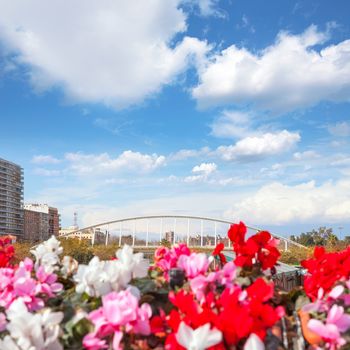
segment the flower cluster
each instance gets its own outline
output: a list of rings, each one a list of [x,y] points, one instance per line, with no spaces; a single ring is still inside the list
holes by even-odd
[[[155,251],[154,258],[155,267],[159,269],[167,280],[169,279],[169,272],[171,268],[177,267],[178,261],[181,255],[185,255],[187,256],[191,254],[190,250],[186,245],[181,243],[173,246],[172,248],[160,247]]]
[[[56,238],[52,237],[42,245],[38,246],[35,251],[37,260],[36,258],[35,267],[32,260],[28,258],[24,259],[18,266],[14,267],[11,266],[0,268],[0,306],[7,308],[17,299],[21,298],[30,310],[36,310],[44,307],[44,302],[62,290],[62,285],[57,282],[57,276],[53,271],[53,266],[60,260],[55,256],[63,250]],[[54,259],[55,264],[52,263]]]
[[[329,292],[333,287],[337,281],[348,279],[350,276],[350,247],[340,252],[335,252],[327,253],[323,247],[315,247],[313,258],[308,259],[301,262],[302,266],[308,271],[308,275],[305,277],[304,284],[304,288],[307,295],[313,300],[317,298],[319,289],[322,288],[324,292]]]
[[[15,300],[7,310],[6,314],[8,321],[6,328],[9,334],[8,334],[2,339],[0,339],[0,349],[5,350],[21,350],[25,349],[42,350],[61,350],[63,348],[58,339],[58,337],[61,331],[59,325],[64,316],[62,312],[53,312],[49,309],[45,309],[40,312],[34,314],[28,311],[23,299],[20,298]]]
[[[237,284],[230,288],[226,288],[220,293],[210,292],[205,295],[205,300],[199,302],[193,293],[182,290],[176,293],[170,293],[169,298],[176,308],[172,310],[168,318],[168,325],[172,329],[166,341],[166,345],[168,349],[181,349],[179,339],[183,339],[183,327],[181,328],[182,323],[191,328],[196,330],[200,327],[205,327],[221,334],[220,341],[217,341],[215,349],[224,349],[236,346],[241,342],[248,339],[251,334],[255,334],[262,340],[265,338],[267,330],[273,326],[284,314],[283,307],[275,307],[270,303],[274,293],[273,283],[268,283],[263,278],[259,278],[248,287],[244,289]]]
[[[85,336],[83,342],[84,347],[89,350],[95,350],[108,348],[108,339],[113,345],[113,349],[120,349],[120,343],[124,334],[142,335],[146,336],[150,334],[150,325],[149,320],[152,314],[151,306],[146,303],[139,306],[139,299],[128,290],[117,292],[112,292],[102,297],[102,306],[96,310],[92,311],[88,316],[89,320],[94,324],[94,331]]]
[[[271,236],[269,232],[265,231],[261,231],[246,240],[245,236],[247,232],[247,228],[244,223],[240,222],[239,224],[232,224],[228,232],[228,236],[233,244],[233,249],[236,254],[235,264],[238,266],[251,268],[254,264],[258,263],[263,270],[273,268],[276,264],[280,254],[277,248],[279,241]]]
[[[99,297],[105,295],[113,291],[119,291],[125,289],[128,285],[132,278],[141,278],[147,276],[149,266],[149,262],[144,258],[142,253],[133,254],[132,248],[126,245],[116,253],[117,260],[101,261],[98,257],[94,257],[89,263],[88,265],[80,264],[74,277],[74,281],[76,282],[76,291],[81,294],[85,292],[88,296]]]
[[[2,267],[6,267],[10,265],[10,262],[14,255],[14,248],[11,243],[11,239],[8,237],[3,237],[5,238],[0,238],[0,268]]]
[[[324,343],[325,347],[333,350],[338,349],[350,341],[350,270],[350,248],[337,252],[327,253],[323,247],[316,247],[312,258],[303,261],[302,265],[306,268],[308,273],[305,278],[304,283],[304,289],[306,294],[311,298],[312,302],[303,306],[302,312],[303,318],[305,313],[308,315],[307,322],[307,328],[311,333],[312,340],[318,345]]]
[[[228,233],[235,256],[234,261],[226,261],[224,243],[219,243],[212,254],[192,251],[183,243],[170,248],[160,247],[155,251],[153,267],[142,253],[134,253],[132,248],[126,245],[117,251],[114,259],[105,261],[95,257],[87,264],[80,264],[70,256],[60,257],[63,251],[59,241],[53,237],[32,250],[36,261],[26,258],[16,266],[11,266],[10,262],[13,252],[7,241],[0,244],[0,300],[0,350],[60,350],[64,348],[95,350],[101,349],[214,350],[260,350],[269,349],[289,349],[293,341],[284,335],[286,329],[282,325],[288,323],[288,327],[296,327],[297,321],[291,323],[292,314],[291,305],[296,301],[275,287],[268,269],[274,270],[280,254],[277,248],[278,241],[265,231],[261,231],[247,238],[247,227],[242,222],[231,226]],[[304,331],[311,332],[312,338],[305,333],[305,338],[313,347],[306,350],[326,349],[337,350],[350,342],[350,249],[336,253],[326,253],[324,249],[316,248],[313,258],[304,261],[303,265],[308,271],[305,281],[305,292],[312,300],[303,295],[303,307],[300,316]],[[290,334],[298,334],[294,328]],[[301,289],[295,294],[303,294]]]
[[[313,303],[307,304],[304,306],[302,311],[312,315],[314,318],[309,319],[307,325],[308,329],[316,335],[316,340],[325,342],[328,348],[333,349],[338,349],[346,343],[345,336],[346,336],[346,332],[350,330],[350,316],[346,311],[350,305],[350,280],[342,284],[337,285],[328,293],[324,293],[322,288],[319,289],[317,298]]]
[[[30,310],[37,310],[43,308],[45,304],[45,300],[49,299],[62,290],[62,285],[57,282],[57,275],[53,273],[47,273],[43,266],[39,266],[35,272],[32,260],[27,257],[24,261],[20,262],[19,266],[14,268],[9,267],[0,269],[0,306],[6,308],[10,307],[13,302],[19,298],[21,298]]]
[[[49,273],[54,271],[58,269],[58,264],[59,266],[60,260],[59,255],[62,254],[63,250],[62,246],[61,246],[59,241],[53,236],[43,243],[39,245],[33,250],[30,251],[35,257],[35,267],[41,266]]]

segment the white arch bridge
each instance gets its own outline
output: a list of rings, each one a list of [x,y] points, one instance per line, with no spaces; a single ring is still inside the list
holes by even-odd
[[[149,216],[142,216],[119,219],[101,223],[68,232],[59,236],[62,238],[67,237],[77,237],[81,239],[90,239],[92,245],[97,244],[117,244],[120,246],[127,244],[140,248],[148,247],[153,248],[158,247],[161,243],[164,244],[165,240],[172,244],[183,242],[192,247],[211,248],[215,247],[217,243],[222,242],[228,249],[230,246],[230,242],[226,235],[230,225],[235,222],[207,217],[178,215],[151,215]],[[306,249],[306,247],[278,234],[270,233],[276,238],[280,240],[280,249],[288,250],[290,246],[295,246]],[[248,226],[248,236],[263,230],[259,228]]]

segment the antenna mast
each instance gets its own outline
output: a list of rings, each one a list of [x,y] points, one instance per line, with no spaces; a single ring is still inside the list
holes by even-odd
[[[76,212],[74,212],[74,227],[77,228],[78,228],[78,213]]]

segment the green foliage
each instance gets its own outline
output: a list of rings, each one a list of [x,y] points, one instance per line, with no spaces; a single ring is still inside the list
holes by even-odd
[[[305,249],[297,247],[291,246],[288,251],[281,251],[281,256],[279,260],[280,261],[287,264],[292,265],[300,265],[300,261],[301,261],[308,258],[312,256],[313,249]]]
[[[314,229],[313,230],[305,233],[301,233],[300,236],[296,236],[292,235],[291,238],[292,240],[305,246],[321,246],[334,245],[338,242],[338,238],[333,232],[331,228],[326,228],[325,226],[323,227],[319,227],[318,231]]]
[[[119,245],[115,243],[111,244],[105,245],[95,245],[92,247],[92,251],[94,255],[98,256],[101,260],[109,260],[114,257],[117,250],[119,249]]]
[[[89,240],[80,239],[76,238],[71,238],[69,239],[61,239],[61,244],[63,248],[63,252],[62,256],[67,255],[72,257],[80,263],[87,264],[91,260],[94,255],[98,256],[102,260],[108,260],[115,257],[115,253],[119,248],[118,244],[100,245],[96,245],[92,246]],[[15,250],[15,254],[14,263],[18,263],[26,257],[34,258],[30,251],[33,247],[33,243],[24,242],[14,243]]]
[[[32,243],[26,242],[17,242],[13,244],[15,250],[15,254],[14,258],[12,262],[16,265],[19,264],[20,261],[22,261],[27,257],[31,257],[30,250],[33,245]]]
[[[94,256],[90,242],[91,241],[85,240],[80,240],[77,238],[73,238],[69,239],[64,239],[60,240],[63,248],[63,252],[62,256],[67,255],[72,257],[80,263],[82,263],[87,264],[93,257]]]
[[[166,239],[162,239],[161,244],[160,242],[160,246],[164,246],[165,247],[170,248],[172,244]]]

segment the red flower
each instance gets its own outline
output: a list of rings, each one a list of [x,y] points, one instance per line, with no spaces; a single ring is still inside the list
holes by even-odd
[[[274,291],[274,284],[272,283],[268,283],[262,278],[257,278],[254,283],[247,288],[247,292],[249,296],[252,300],[256,300],[262,303],[267,301],[273,297]]]
[[[222,252],[223,248],[224,250],[224,245],[223,243],[219,243],[215,248],[212,254],[214,256],[218,256],[220,260],[221,264],[223,264],[223,265],[227,263],[227,260],[225,256]]]
[[[246,241],[244,240],[243,227],[246,228],[242,222],[240,224],[235,226],[234,230],[232,225],[230,231],[229,229],[228,236],[235,237],[233,249],[236,254],[235,265],[243,267],[252,267],[255,262],[259,262],[263,270],[274,267],[280,255],[279,251],[276,247],[278,241],[272,237],[270,233],[266,231],[262,231],[257,233]]]
[[[14,248],[11,243],[11,239],[7,237],[3,237],[5,238],[0,238],[0,267],[6,267],[10,265],[10,262],[14,255]]]
[[[307,295],[314,300],[317,298],[318,290],[322,287],[326,294],[332,289],[336,282],[343,278],[350,278],[350,247],[340,252],[327,253],[323,247],[316,247],[314,251],[314,257],[301,262],[302,266],[308,270],[308,274],[304,280],[304,288]]]
[[[245,239],[245,235],[247,231],[247,229],[246,225],[242,222],[238,223],[240,224],[235,224],[231,225],[229,230],[228,232],[228,236],[231,241],[236,244],[243,244]]]

